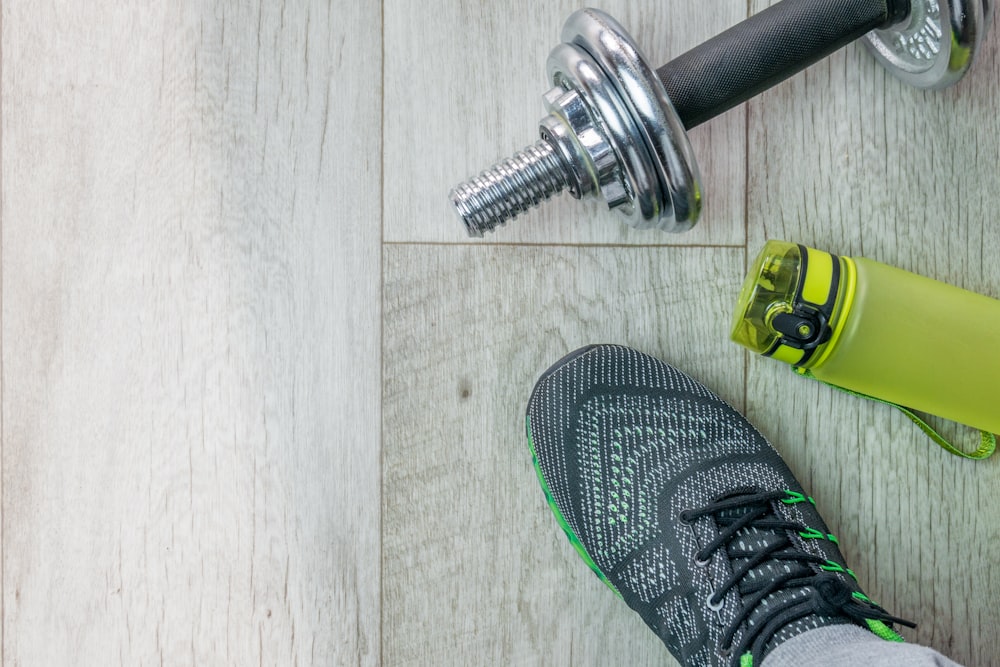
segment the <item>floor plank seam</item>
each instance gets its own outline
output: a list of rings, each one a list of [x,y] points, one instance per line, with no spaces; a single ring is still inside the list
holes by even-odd
[[[638,244],[616,243],[564,243],[494,242],[485,243],[469,242],[435,242],[413,241],[383,241],[383,246],[475,247],[489,248],[494,247],[504,248],[511,247],[560,248],[634,248],[655,249],[659,248],[668,249],[745,249],[747,244]]]

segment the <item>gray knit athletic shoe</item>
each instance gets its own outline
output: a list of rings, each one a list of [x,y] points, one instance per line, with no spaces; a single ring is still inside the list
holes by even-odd
[[[812,503],[775,450],[741,415],[697,381],[658,360],[628,348],[603,345],[579,349],[556,364],[537,383],[527,409],[527,432],[538,475],[550,506],[574,547],[600,578],[643,618],[682,665],[747,667],[757,664],[778,644],[805,631],[827,625],[855,623],[888,640],[903,641],[890,624],[912,624],[889,615],[863,595],[837,544]]]

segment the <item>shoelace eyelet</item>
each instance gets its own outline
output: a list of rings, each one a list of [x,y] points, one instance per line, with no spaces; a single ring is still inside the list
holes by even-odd
[[[712,593],[708,597],[706,601],[707,606],[711,611],[716,612],[721,611],[724,606],[724,600],[719,600],[718,604],[713,604],[712,600],[715,595],[716,594]]]

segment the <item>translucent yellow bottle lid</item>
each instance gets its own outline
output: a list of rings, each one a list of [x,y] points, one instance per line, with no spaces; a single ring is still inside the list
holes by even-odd
[[[760,354],[773,357],[795,366],[808,367],[830,341],[836,323],[834,319],[841,276],[841,257],[789,242],[772,240],[768,242],[752,264],[739,296],[730,335],[732,340]]]

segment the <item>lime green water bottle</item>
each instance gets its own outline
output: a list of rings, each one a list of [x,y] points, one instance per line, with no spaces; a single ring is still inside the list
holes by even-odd
[[[1000,301],[864,258],[844,257],[783,241],[769,241],[754,263],[740,293],[731,334],[733,340],[755,351],[809,371],[817,379],[849,390],[945,418],[992,433],[1000,433]]]

